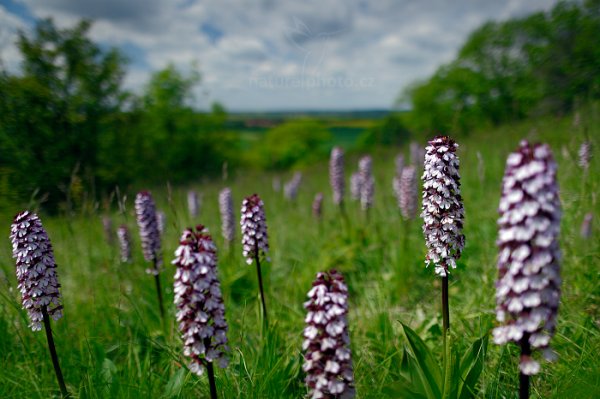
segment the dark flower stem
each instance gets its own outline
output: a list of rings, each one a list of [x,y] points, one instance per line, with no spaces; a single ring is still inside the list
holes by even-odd
[[[444,337],[447,331],[450,327],[449,312],[449,307],[448,284],[448,276],[444,276],[442,279],[442,305],[443,327]]]
[[[161,285],[160,281],[160,277],[159,273],[154,275],[155,279],[155,282],[160,313],[161,319],[164,320],[164,309],[163,302]],[[155,258],[154,263],[154,267],[156,271],[157,269],[157,261]]]
[[[218,398],[215,379],[213,363],[211,361],[207,361],[206,364],[207,372],[208,376],[209,384],[211,399],[216,399]],[[210,346],[210,339],[205,337],[204,342],[204,343],[207,348]]]
[[[49,348],[52,361],[62,396],[65,398],[69,398],[70,396],[66,388],[61,369],[59,363],[56,351],[51,328],[50,321],[46,306],[43,306],[42,309],[43,321],[44,325]]]
[[[264,292],[263,288],[261,268],[259,256],[259,251],[258,246],[255,242],[255,257],[257,272],[259,287],[262,304],[263,314],[265,326],[268,327],[268,320],[267,311]]]
[[[523,372],[520,372],[520,376],[519,378],[520,382],[519,393],[519,399],[529,399],[529,390],[530,380],[529,375],[523,374]],[[525,333],[522,338],[520,343],[521,347],[521,356],[531,356],[531,349],[529,341],[529,334]]]

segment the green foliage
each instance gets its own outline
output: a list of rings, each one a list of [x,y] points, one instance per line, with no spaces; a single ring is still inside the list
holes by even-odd
[[[405,125],[400,115],[396,114],[390,114],[375,126],[368,129],[361,134],[358,139],[357,146],[364,149],[372,148],[376,146],[400,146],[410,141],[411,134]]]
[[[597,45],[597,39],[600,35],[600,15],[598,11],[598,1],[588,1],[584,3],[572,2],[559,2],[549,13],[536,13],[526,17],[500,22],[488,22],[471,34],[454,61],[440,67],[429,80],[412,85],[403,94],[402,101],[411,103],[413,109],[411,127],[425,132],[444,131],[467,133],[478,127],[497,125],[504,122],[522,119],[531,115],[563,113],[571,111],[579,102],[600,98],[600,52]]]
[[[456,399],[466,399],[475,397],[478,391],[477,387],[480,376],[483,370],[486,355],[488,339],[487,334],[475,340],[459,360],[457,353],[457,348],[454,346],[452,336],[448,335],[443,348],[444,353],[442,367],[438,363],[435,356],[423,340],[411,329],[407,325],[402,324],[403,329],[407,344],[404,349],[401,375],[403,379],[395,385],[389,392],[404,398],[412,398],[435,399],[439,398]]]
[[[328,152],[327,146],[331,140],[331,134],[320,122],[310,119],[297,119],[286,122],[271,129],[266,133],[263,140],[256,145],[260,146],[259,153],[261,157],[260,164],[269,169],[282,169],[296,166],[307,165],[326,156]]]
[[[0,147],[3,151],[0,160],[0,208],[24,204],[35,194],[48,210],[55,211],[61,206],[69,212],[84,200],[83,195],[96,199],[111,192],[115,186],[127,187],[131,184],[154,184],[168,180],[175,182],[188,181],[220,172],[223,162],[228,161],[230,167],[235,166],[237,137],[224,129],[227,113],[220,104],[214,104],[211,113],[201,113],[193,108],[193,93],[200,80],[200,74],[194,67],[187,76],[171,65],[153,74],[140,99],[124,91],[121,85],[127,62],[116,49],[105,50],[89,39],[90,22],[84,20],[72,28],[58,29],[50,19],[39,22],[31,35],[20,32],[17,44],[23,58],[22,75],[12,75],[5,71],[0,73]]]

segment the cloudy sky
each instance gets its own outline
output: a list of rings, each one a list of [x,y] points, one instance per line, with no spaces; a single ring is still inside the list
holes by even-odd
[[[59,26],[70,26],[83,17],[95,20],[91,33],[92,38],[101,44],[120,48],[130,61],[125,85],[134,90],[141,90],[151,72],[164,67],[171,62],[185,71],[196,61],[204,80],[197,94],[198,106],[205,107],[213,101],[220,101],[231,111],[265,110],[390,108],[403,88],[416,79],[426,78],[440,65],[452,59],[470,31],[489,19],[501,20],[551,8],[556,0],[312,0],[306,1],[254,0],[0,0],[0,58],[4,67],[14,72],[19,69],[19,54],[13,46],[17,29],[29,29],[37,18],[52,17]]]

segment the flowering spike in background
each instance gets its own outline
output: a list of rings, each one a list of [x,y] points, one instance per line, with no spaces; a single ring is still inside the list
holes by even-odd
[[[102,219],[103,228],[105,236],[106,239],[108,244],[112,246],[114,242],[114,236],[112,219],[108,216],[103,216]]]
[[[157,226],[159,233],[162,236],[164,234],[166,226],[166,215],[163,211],[159,210],[157,210],[156,214]]]
[[[21,293],[22,305],[27,312],[30,319],[30,328],[34,331],[40,330],[43,322],[45,329],[50,353],[60,389],[64,398],[69,396],[65,385],[55,348],[50,322],[50,318],[56,321],[62,317],[62,307],[55,261],[52,245],[39,217],[34,213],[23,211],[16,215],[11,226],[10,238],[12,245],[12,253],[16,263],[16,274],[18,282],[18,288]]]
[[[581,145],[578,152],[579,159],[578,162],[580,167],[585,171],[589,170],[589,166],[591,157],[591,143],[588,141],[584,141]]]
[[[333,201],[335,205],[342,206],[343,202],[345,188],[344,171],[344,152],[342,148],[337,146],[332,149],[330,157],[329,170],[330,183],[333,194]]]
[[[313,201],[312,206],[312,211],[313,215],[316,219],[320,219],[322,216],[322,207],[323,199],[324,197],[322,193],[317,193]]]
[[[580,236],[585,239],[589,239],[591,237],[592,231],[592,226],[593,214],[590,212],[585,215],[581,225],[580,232]]]
[[[177,320],[184,347],[184,355],[190,358],[189,370],[198,375],[202,375],[206,367],[208,371],[212,398],[216,398],[216,389],[212,364],[216,362],[221,368],[225,368],[228,363],[227,331],[228,327],[225,317],[225,310],[220,285],[217,274],[217,259],[216,248],[211,237],[201,224],[194,229],[185,229],[180,240],[180,245],[175,252],[175,258],[172,262],[177,268],[174,278],[174,302],[177,308]]]
[[[230,188],[224,188],[219,194],[219,207],[221,218],[221,227],[222,235],[228,245],[232,244],[235,237],[235,221],[234,217],[233,204],[232,193]]]
[[[302,172],[295,172],[293,178],[284,185],[284,195],[287,200],[293,201],[296,199],[302,179]]]
[[[374,179],[372,175],[372,159],[369,155],[362,157],[359,161],[360,191],[360,201],[362,210],[366,211],[370,209],[373,204],[374,190]]]
[[[241,211],[241,217],[242,245],[243,255],[248,264],[256,263],[258,282],[265,324],[268,324],[267,311],[263,286],[260,262],[261,257],[269,262],[269,249],[266,220],[264,209],[264,203],[256,193],[243,200]]]
[[[164,318],[164,310],[162,298],[162,293],[160,281],[160,272],[162,263],[161,248],[161,242],[160,233],[158,227],[156,208],[151,193],[144,191],[137,194],[135,204],[136,217],[139,230],[144,257],[147,262],[152,262],[152,267],[145,269],[147,273],[154,275],[160,314]]]
[[[558,187],[556,179],[556,165],[549,146],[542,144],[530,144],[523,140],[516,152],[509,155],[502,184],[502,194],[499,207],[498,268],[498,279],[496,285],[496,316],[500,325],[493,330],[494,341],[498,344],[513,342],[521,345],[522,353],[520,361],[521,387],[528,382],[527,376],[539,373],[540,365],[532,356],[532,351],[540,351],[549,361],[555,357],[548,345],[555,330],[560,294],[560,251],[558,242],[561,213]]]
[[[199,211],[199,200],[197,192],[193,190],[189,190],[187,194],[187,198],[188,210],[191,217],[194,218],[198,217]]]
[[[121,225],[117,231],[118,240],[119,240],[121,262],[126,263],[130,263],[132,259],[131,256],[131,241],[128,229],[126,225]]]
[[[149,192],[144,191],[137,194],[135,204],[136,217],[139,230],[144,258],[147,262],[153,262],[153,267],[146,270],[147,273],[156,275],[159,274],[162,259],[160,255],[161,247],[160,233],[158,227],[156,207],[153,198]]]
[[[303,345],[304,357],[303,369],[306,373],[305,381],[309,392],[309,398],[351,398],[355,396],[354,380],[347,320],[348,308],[348,290],[341,273],[332,270],[325,273],[318,273],[311,290],[307,294],[309,299],[304,305],[308,312],[305,320],[306,326],[303,333],[304,339]]]
[[[415,166],[407,166],[402,171],[400,178],[398,192],[398,200],[400,209],[403,217],[408,220],[412,219],[416,216],[417,206],[417,172]]]
[[[361,177],[359,172],[356,172],[351,175],[350,180],[350,187],[351,199],[356,201],[360,199],[360,197],[362,189],[362,184]]]

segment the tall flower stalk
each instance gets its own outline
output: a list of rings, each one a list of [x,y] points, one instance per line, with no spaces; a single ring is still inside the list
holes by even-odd
[[[320,220],[322,216],[322,206],[324,197],[322,193],[318,192],[315,196],[312,205],[312,211],[313,215],[316,219]]]
[[[174,278],[174,302],[177,308],[177,320],[184,345],[184,355],[190,358],[189,370],[200,376],[206,367],[208,375],[211,399],[217,399],[217,393],[213,365],[215,361],[222,369],[228,365],[228,354],[227,337],[228,326],[224,315],[225,309],[217,273],[217,259],[216,248],[212,239],[203,226],[199,225],[195,229],[185,229],[181,237],[180,245],[175,252],[175,259],[171,262],[177,266]]]
[[[360,199],[360,197],[362,189],[362,184],[361,177],[359,172],[356,172],[351,175],[350,180],[350,187],[351,199],[355,201]]]
[[[126,225],[121,225],[117,231],[118,240],[119,240],[121,262],[126,263],[130,263],[132,259],[131,254],[131,241],[128,229]]]
[[[372,159],[369,155],[362,157],[359,161],[360,191],[360,201],[362,210],[368,213],[373,204],[374,190],[374,179],[372,175]]]
[[[399,182],[398,195],[398,204],[403,217],[407,220],[411,220],[415,218],[417,210],[417,172],[415,166],[406,166],[402,171]]]
[[[62,317],[62,306],[55,260],[51,242],[38,216],[34,213],[24,211],[16,215],[11,226],[10,238],[12,243],[12,253],[16,263],[16,274],[18,282],[18,288],[21,293],[23,307],[27,312],[31,321],[30,328],[34,331],[40,331],[43,323],[45,329],[49,350],[60,390],[63,397],[69,397],[61,370],[56,351],[51,327],[50,318],[56,321]]]
[[[590,212],[586,214],[585,215],[580,228],[580,236],[585,239],[589,239],[591,236],[592,232],[592,228],[593,214]]]
[[[345,187],[344,172],[344,150],[340,147],[334,147],[331,152],[330,158],[329,169],[330,184],[333,192],[333,203],[341,209],[343,209],[343,203]]]
[[[560,250],[558,241],[561,213],[558,187],[556,177],[556,165],[549,146],[542,144],[530,144],[523,140],[517,151],[508,156],[502,186],[502,195],[499,207],[499,236],[498,279],[496,283],[496,316],[500,325],[493,330],[494,341],[498,344],[513,342],[521,346],[520,371],[520,398],[529,398],[529,376],[539,373],[540,365],[533,357],[533,351],[538,349],[547,360],[552,360],[556,357],[548,345],[555,331],[560,295]]]
[[[424,221],[423,230],[427,247],[426,265],[434,265],[436,274],[442,277],[442,310],[444,337],[450,326],[449,313],[448,280],[449,269],[454,269],[464,247],[465,238],[462,232],[464,216],[463,202],[460,193],[459,159],[456,154],[458,146],[453,140],[446,136],[438,136],[431,140],[426,148],[423,177],[423,200],[421,217]]]
[[[241,219],[242,243],[243,255],[249,265],[254,262],[256,266],[260,294],[265,325],[268,326],[268,317],[263,285],[260,259],[262,258],[269,262],[269,249],[266,220],[264,209],[264,203],[256,193],[243,200],[241,211]]]
[[[162,236],[165,232],[167,219],[166,221],[166,213],[160,210],[157,210],[156,214],[157,226],[159,233]]]
[[[285,198],[291,201],[295,201],[297,197],[300,185],[302,181],[302,172],[295,172],[293,177],[291,180],[284,184],[284,194]]]
[[[588,171],[590,163],[591,155],[591,145],[590,141],[585,140],[580,146],[578,153],[579,158],[578,161],[579,166],[586,172]]]
[[[221,218],[221,227],[222,235],[224,239],[228,246],[232,245],[235,238],[235,223],[233,207],[233,202],[231,190],[230,188],[224,188],[219,194],[219,207]]]
[[[146,261],[152,263],[152,267],[145,270],[147,273],[154,275],[160,314],[164,320],[164,310],[160,277],[160,272],[162,264],[161,249],[161,241],[156,214],[157,214],[154,200],[149,192],[144,191],[137,194],[135,202],[136,219],[139,229],[143,254]]]
[[[191,217],[194,218],[198,217],[199,211],[199,198],[197,192],[193,190],[189,190],[191,191],[188,191],[187,196],[188,210]]]
[[[113,223],[111,218],[106,215],[101,218],[103,219],[102,220],[103,228],[107,243],[111,246],[113,245],[114,241]]]
[[[310,398],[353,398],[355,394],[354,380],[347,320],[348,308],[348,290],[341,273],[332,270],[325,273],[318,273],[311,289],[307,295],[309,299],[304,305],[308,313],[305,320],[306,326],[303,333],[304,339],[303,345],[304,357],[303,369],[306,373],[305,381],[308,389]]]

